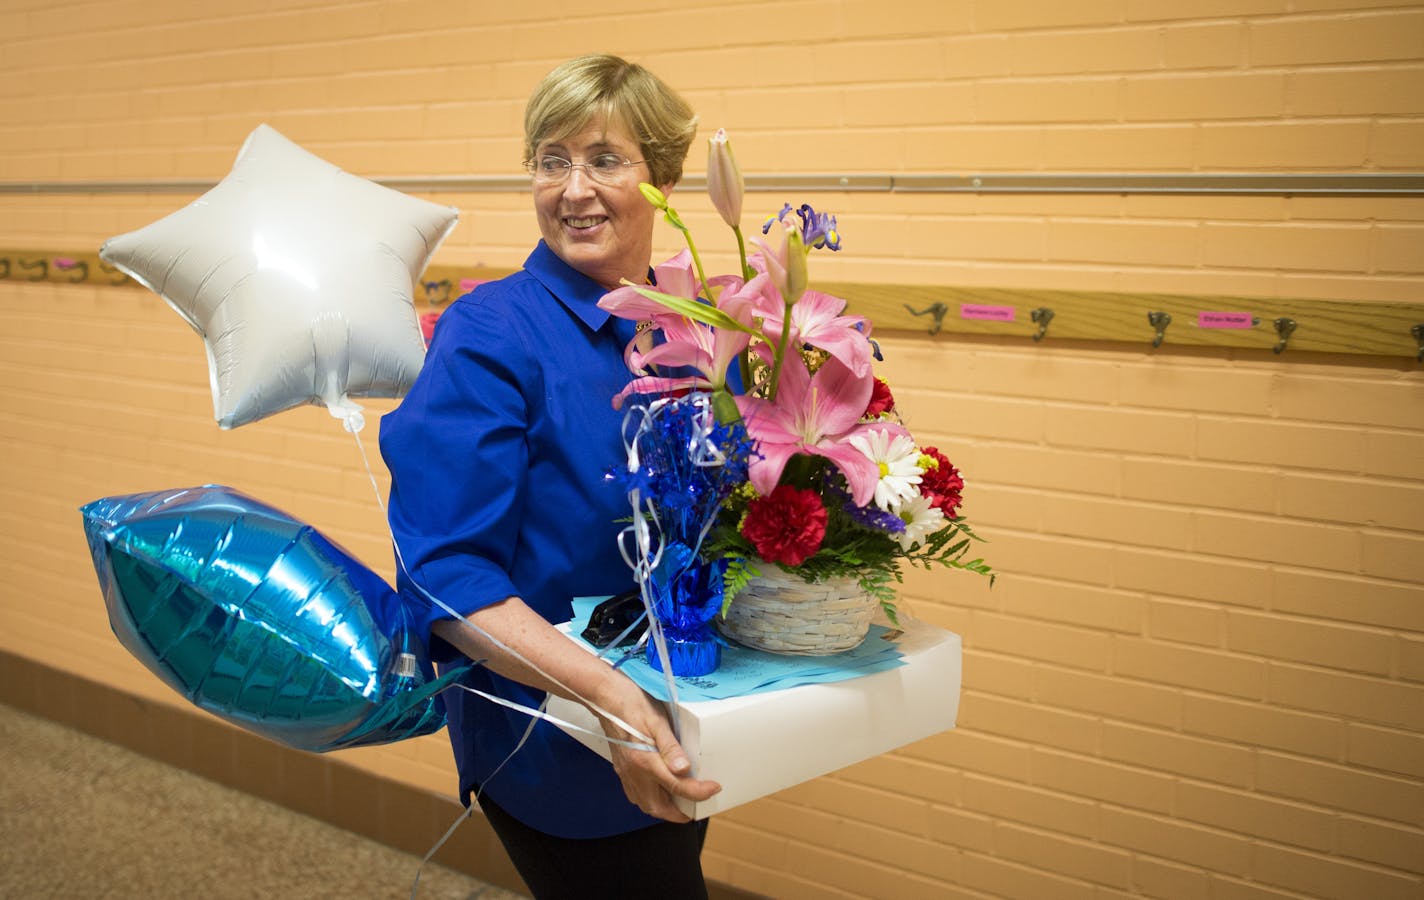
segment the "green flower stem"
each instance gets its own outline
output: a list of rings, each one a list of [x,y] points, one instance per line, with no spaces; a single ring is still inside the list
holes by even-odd
[[[709,300],[715,302],[716,298],[711,296],[711,287],[707,282],[703,266],[690,230],[684,226],[681,230],[684,235],[696,269],[698,277],[700,283],[707,292]]]
[[[710,291],[702,264],[690,231],[677,212],[668,202],[666,196],[654,185],[642,181],[639,185],[640,191],[648,202],[663,213],[666,221],[684,235],[694,262],[701,284]]]
[[[794,304],[786,303],[784,313],[782,331],[774,356],[773,368],[768,383],[768,391],[767,398],[770,402],[775,400],[779,382],[779,376],[788,346],[791,328],[790,321]]]
[[[744,280],[750,280],[754,277],[755,273],[748,264],[747,259],[745,240],[741,230],[739,226],[733,226],[732,229],[737,240],[741,270]]]
[[[733,225],[732,230],[737,240],[740,263],[743,280],[750,281],[757,273],[748,265],[745,240],[739,225]],[[738,355],[738,365],[744,390],[751,390],[751,370],[749,357],[750,347]]]

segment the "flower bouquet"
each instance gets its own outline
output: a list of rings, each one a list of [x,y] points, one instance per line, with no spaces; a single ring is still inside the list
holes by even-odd
[[[905,564],[964,569],[994,578],[989,565],[968,552],[978,538],[958,513],[964,483],[958,470],[938,448],[919,445],[900,420],[889,386],[872,372],[880,351],[865,317],[845,314],[846,301],[810,288],[807,259],[812,249],[840,250],[836,217],[788,205],[764,223],[758,252],[749,257],[740,224],[744,186],[723,130],[712,137],[707,186],[715,207],[737,238],[740,272],[707,277],[690,231],[659,190],[643,183],[642,192],[686,238],[688,248],[655,268],[656,287],[628,283],[602,297],[599,306],[619,317],[651,324],[626,347],[625,360],[636,377],[614,400],[615,406],[630,405],[629,465],[624,477],[637,513],[635,526],[657,532],[642,544],[654,561],[639,575],[652,577],[655,614],[664,625],[689,609],[740,643],[777,652],[823,654],[848,649],[864,639],[876,604],[896,623],[895,590]],[[686,578],[711,566],[720,584],[708,591],[708,577]],[[679,579],[704,586],[690,593],[666,587]]]

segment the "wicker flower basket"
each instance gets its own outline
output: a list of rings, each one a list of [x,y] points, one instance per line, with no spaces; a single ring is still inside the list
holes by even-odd
[[[749,647],[775,653],[794,655],[829,655],[856,647],[865,640],[877,603],[874,597],[862,591],[855,578],[840,578],[811,584],[771,563],[759,562],[757,568],[761,573],[736,595],[725,616],[716,618],[717,628],[723,635]]]

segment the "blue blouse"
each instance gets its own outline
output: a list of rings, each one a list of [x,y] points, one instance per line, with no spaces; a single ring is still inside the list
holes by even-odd
[[[621,355],[636,326],[595,306],[606,290],[565,264],[541,241],[518,274],[481,286],[452,304],[438,321],[423,369],[404,401],[381,421],[380,448],[392,476],[390,523],[410,575],[400,571],[397,586],[423,616],[423,630],[449,614],[432,607],[411,588],[410,577],[462,615],[516,595],[552,624],[570,619],[572,597],[610,595],[633,586],[632,573],[617,550],[617,535],[632,512],[624,492],[603,475],[623,459],[620,414],[610,400],[631,379]],[[467,692],[452,689],[445,694],[461,798],[481,785],[493,800],[531,827],[562,837],[585,838],[622,833],[656,823],[628,801],[610,764],[547,722],[537,721],[526,744],[507,759],[533,719]],[[537,709],[544,693],[476,667],[471,686]],[[438,637],[429,644],[437,662],[464,658]]]

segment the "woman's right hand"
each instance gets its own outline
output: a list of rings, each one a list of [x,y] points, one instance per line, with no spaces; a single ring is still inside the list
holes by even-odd
[[[603,690],[592,700],[609,713],[619,717],[629,726],[652,738],[656,751],[635,749],[618,743],[610,743],[612,763],[629,800],[649,815],[673,822],[686,822],[690,819],[674,802],[678,797],[694,802],[705,801],[721,791],[720,784],[695,778],[688,756],[676,739],[668,720],[661,707],[626,676],[610,670]],[[638,739],[604,715],[598,715],[608,737],[626,741]]]

